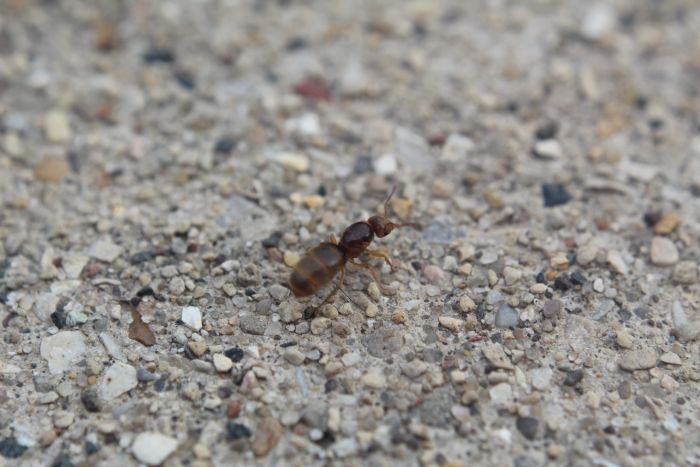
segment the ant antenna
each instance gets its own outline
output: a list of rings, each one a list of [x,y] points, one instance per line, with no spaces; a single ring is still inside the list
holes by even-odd
[[[394,184],[392,189],[390,193],[386,199],[384,203],[384,217],[387,218],[388,216],[388,206],[389,202],[395,193],[397,189],[397,184]]]
[[[397,190],[397,184],[394,184],[392,189],[390,193],[386,199],[384,203],[384,218],[388,220],[388,209],[389,203],[391,199]],[[406,223],[396,224],[390,221],[389,221],[393,226],[395,228],[412,227],[410,228],[420,229],[420,224],[412,222]]]

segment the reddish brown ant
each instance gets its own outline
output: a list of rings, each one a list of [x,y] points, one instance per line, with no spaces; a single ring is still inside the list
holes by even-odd
[[[418,227],[413,223],[406,223],[398,224],[391,222],[388,218],[389,202],[397,190],[395,185],[384,203],[384,216],[373,215],[366,221],[355,222],[344,230],[338,243],[335,234],[331,234],[329,242],[324,242],[306,252],[305,256],[297,263],[289,279],[289,286],[296,297],[305,297],[313,295],[326,285],[340,272],[340,278],[337,285],[320,305],[328,303],[343,286],[346,264],[349,263],[369,271],[380,288],[382,288],[378,273],[372,266],[366,263],[354,261],[365,252],[373,257],[381,258],[394,270],[390,257],[384,252],[368,249],[375,236],[382,238],[388,235],[396,228],[409,227]]]

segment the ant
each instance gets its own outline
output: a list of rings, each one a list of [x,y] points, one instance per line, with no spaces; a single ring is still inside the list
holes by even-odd
[[[339,242],[332,233],[329,242],[323,242],[307,251],[305,255],[294,268],[289,279],[289,286],[296,297],[305,297],[313,295],[326,285],[340,272],[340,278],[336,286],[319,307],[331,301],[338,290],[342,290],[345,274],[345,266],[349,263],[369,271],[378,286],[382,289],[378,274],[372,266],[366,263],[354,261],[365,252],[373,257],[381,258],[394,270],[390,257],[385,253],[378,250],[367,249],[375,236],[382,238],[388,235],[396,228],[410,227],[417,228],[418,224],[412,223],[395,224],[388,219],[389,202],[398,187],[394,185],[392,190],[384,202],[384,216],[373,215],[366,221],[355,222],[344,230]]]

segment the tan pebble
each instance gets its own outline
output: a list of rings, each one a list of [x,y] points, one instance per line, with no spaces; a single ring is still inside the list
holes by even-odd
[[[679,226],[680,222],[680,218],[676,212],[671,212],[662,217],[654,226],[654,232],[659,235],[667,235],[671,233]]]
[[[382,368],[378,367],[372,367],[363,375],[362,380],[363,384],[368,387],[374,389],[381,389],[386,387],[386,378],[385,373]]]
[[[468,244],[463,244],[458,247],[458,252],[460,261],[474,261],[476,253],[476,249],[474,245]]]
[[[196,458],[201,460],[208,459],[211,457],[211,453],[208,447],[205,445],[201,443],[196,443],[193,447],[193,453],[195,457]]]
[[[379,309],[377,305],[373,303],[369,303],[371,304],[368,304],[366,310],[365,309],[366,316],[371,318],[375,317],[379,313]]]
[[[308,170],[310,166],[310,161],[308,157],[304,155],[293,153],[286,152],[278,154],[273,158],[276,162],[287,168],[292,169],[298,172],[304,172]]]
[[[484,198],[487,203],[491,209],[498,210],[503,208],[504,204],[502,198],[490,190],[486,190],[484,193]]]
[[[307,206],[308,208],[312,209],[316,209],[322,206],[325,202],[325,198],[319,195],[315,194],[304,197],[304,202]]]
[[[661,362],[672,365],[681,365],[682,361],[679,356],[675,353],[671,352],[668,352],[661,355],[660,360]]]
[[[494,270],[489,269],[487,273],[487,277],[489,285],[489,286],[493,287],[494,286],[498,283],[498,276]]]
[[[452,370],[450,373],[450,377],[452,382],[457,384],[466,382],[466,375],[463,371],[457,370]]]
[[[396,324],[401,324],[405,322],[407,318],[407,313],[405,310],[401,309],[397,309],[392,313],[391,320]]]
[[[405,221],[410,219],[413,205],[413,202],[407,199],[399,198],[395,198],[391,203],[394,211],[401,220]]]
[[[468,331],[472,331],[476,329],[478,322],[477,318],[475,314],[469,314],[466,318],[466,328]]]
[[[371,282],[368,287],[368,293],[371,298],[376,301],[380,300],[381,298],[381,293],[378,286],[375,282]]]
[[[334,319],[338,317],[339,313],[338,309],[333,305],[329,304],[328,304],[323,307],[322,312],[323,316],[330,319]]]
[[[460,310],[465,313],[468,313],[473,311],[477,308],[476,304],[471,297],[465,295],[460,298],[459,303]]]
[[[50,156],[45,158],[35,167],[34,171],[36,178],[42,181],[47,182],[55,183],[59,182],[65,178],[69,172],[69,166],[66,160],[61,157]]]
[[[442,316],[438,318],[438,320],[440,325],[444,328],[453,331],[457,331],[464,325],[464,321],[459,319],[447,316]]]
[[[562,447],[558,445],[554,444],[555,445],[550,445],[547,450],[547,454],[550,459],[557,459],[561,456],[564,451]]]
[[[471,273],[473,268],[472,264],[468,263],[467,263],[460,265],[457,271],[458,273],[465,276],[469,276]]]
[[[44,120],[46,134],[49,141],[57,143],[65,142],[69,141],[72,135],[69,117],[64,111],[56,109],[48,112],[45,117],[45,122]]]
[[[530,292],[534,294],[543,294],[547,291],[547,287],[545,284],[539,283],[535,283],[537,284],[533,284],[530,288]]]
[[[90,375],[87,380],[88,384],[91,385],[95,385],[97,381],[97,377],[94,375]]]
[[[435,179],[432,185],[432,191],[433,195],[438,197],[445,198],[450,198],[454,193],[454,187],[452,183],[444,179]]]
[[[304,197],[301,193],[295,192],[291,194],[289,198],[291,202],[298,205],[303,203],[304,201]]]
[[[681,385],[674,378],[669,375],[664,375],[661,379],[661,383],[660,383],[663,388],[670,390],[676,390]]]
[[[213,357],[213,364],[217,372],[224,373],[230,372],[233,367],[233,361],[228,357],[226,355],[217,353]]]
[[[613,272],[618,273],[616,274],[626,275],[628,271],[628,266],[624,261],[620,252],[616,250],[609,250],[607,254],[607,261],[611,268]]]
[[[288,267],[295,267],[300,260],[300,256],[299,254],[295,252],[290,250],[285,250],[284,257],[283,256],[284,262]]]
[[[561,252],[557,252],[550,260],[551,267],[557,270],[564,270],[568,269],[569,263],[565,253]]]
[[[621,348],[628,349],[632,348],[633,344],[633,341],[631,337],[626,331],[622,330],[621,330],[617,333],[617,337],[616,339],[617,343]]]
[[[196,356],[199,357],[203,356],[206,353],[207,347],[206,343],[197,341],[189,341],[187,344],[188,349]]]

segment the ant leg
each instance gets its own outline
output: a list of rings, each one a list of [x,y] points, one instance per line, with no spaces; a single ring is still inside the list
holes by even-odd
[[[376,258],[380,258],[384,260],[390,267],[392,272],[396,271],[389,255],[383,251],[367,249],[366,252],[369,255]]]
[[[386,288],[382,285],[379,274],[377,272],[372,266],[366,263],[355,262],[351,260],[350,263],[361,268],[368,270],[372,276],[377,285],[380,290],[385,295],[389,295]]]
[[[336,294],[338,290],[342,290],[344,280],[345,276],[345,268],[343,267],[340,272],[340,276],[338,282],[335,287],[331,292],[317,308],[318,310],[333,299]]]

